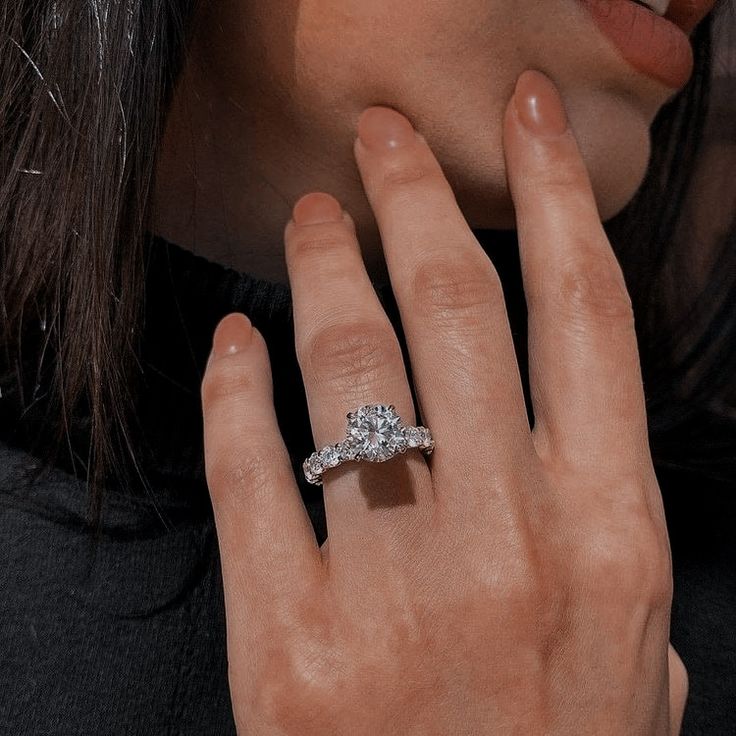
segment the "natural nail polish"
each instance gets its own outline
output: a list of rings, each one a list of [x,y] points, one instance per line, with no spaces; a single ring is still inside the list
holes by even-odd
[[[402,146],[416,139],[416,135],[413,127],[406,117],[391,108],[380,106],[373,106],[364,110],[358,121],[358,134],[362,143],[367,147],[377,152],[384,152]]]
[[[316,224],[324,222],[336,222],[341,220],[343,211],[339,202],[333,197],[327,193],[315,192],[302,196],[296,203],[293,208],[292,217],[296,225]]]
[[[236,312],[227,315],[217,325],[213,338],[212,357],[217,358],[227,354],[234,354],[246,348],[250,343],[252,331],[251,323],[248,317],[241,313]]]
[[[529,131],[537,135],[548,136],[560,135],[568,129],[568,119],[560,95],[554,83],[544,73],[531,69],[527,69],[518,77],[514,94],[514,102],[521,121]]]

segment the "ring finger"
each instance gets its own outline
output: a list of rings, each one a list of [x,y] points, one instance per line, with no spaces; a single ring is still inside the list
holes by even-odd
[[[310,193],[294,205],[293,216],[285,228],[285,251],[294,311],[296,353],[302,373],[316,448],[343,440],[346,429],[346,414],[361,405],[374,403],[393,404],[405,424],[416,424],[413,401],[398,339],[367,274],[351,218],[334,198],[324,193]],[[404,541],[408,532],[420,524],[432,495],[429,468],[420,453],[412,450],[383,463],[349,462],[326,471],[323,480],[325,507],[330,540],[330,558],[337,556],[340,545],[375,544],[378,539],[390,540],[397,533]]]

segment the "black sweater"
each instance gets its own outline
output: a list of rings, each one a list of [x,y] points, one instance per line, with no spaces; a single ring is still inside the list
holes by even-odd
[[[266,338],[271,360],[277,416],[320,545],[326,537],[322,489],[304,482],[300,463],[314,448],[294,346],[290,288],[240,273],[156,237],[147,246],[145,321],[141,357],[144,381],[137,396],[139,463],[152,488],[149,493],[128,491],[112,482],[105,489],[101,533],[97,543],[84,523],[87,506],[84,467],[88,422],[82,412],[73,423],[71,450],[61,454],[53,470],[32,483],[30,471],[39,466],[44,387],[41,381],[30,407],[19,417],[20,399],[10,382],[0,386],[0,694],[0,736],[163,734],[201,736],[235,733],[228,690],[222,586],[216,534],[203,470],[202,431],[199,388],[215,325],[229,311],[244,311]],[[682,733],[735,736],[736,720],[736,484],[657,468],[667,513],[673,556],[675,585],[671,637],[690,674],[690,692]],[[486,231],[475,231],[502,277],[524,381],[526,377],[526,317],[516,248],[487,246]],[[379,295],[405,347],[395,302],[387,285],[378,284]]]

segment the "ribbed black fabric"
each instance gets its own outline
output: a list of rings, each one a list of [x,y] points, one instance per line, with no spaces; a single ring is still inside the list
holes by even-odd
[[[143,379],[137,401],[139,462],[152,487],[151,494],[129,493],[112,483],[105,496],[101,536],[96,546],[84,524],[87,500],[82,471],[88,427],[82,414],[73,428],[72,455],[61,456],[54,471],[31,484],[28,472],[38,465],[36,441],[43,435],[43,386],[37,402],[19,419],[19,397],[5,384],[0,402],[0,636],[0,735],[176,734],[198,736],[234,733],[228,689],[222,590],[217,542],[203,469],[199,388],[215,325],[228,312],[247,313],[269,344],[277,416],[320,544],[327,534],[321,488],[307,485],[301,474],[301,462],[313,448],[307,408],[293,345],[293,322],[289,287],[241,274],[157,237],[147,244],[145,324],[141,360]],[[668,515],[675,573],[672,639],[690,672],[690,695],[683,734],[736,735],[736,494],[732,486],[662,470],[659,475]],[[475,231],[502,277],[527,396],[525,311],[517,251],[503,232]],[[389,285],[378,285],[379,295],[406,351],[398,313]]]

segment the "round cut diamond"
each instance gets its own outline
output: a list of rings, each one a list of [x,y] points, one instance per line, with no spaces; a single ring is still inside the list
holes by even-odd
[[[311,454],[309,458],[304,461],[303,466],[304,474],[308,481],[315,482],[324,469],[318,458],[318,454],[316,452]]]
[[[404,433],[407,443],[408,447],[418,447],[422,442],[422,438],[421,434],[417,428],[409,426],[405,428]]]
[[[319,460],[317,453],[312,453],[305,463],[305,464],[309,469],[312,473],[318,473],[322,472],[323,468],[322,464]]]
[[[420,433],[421,439],[420,447],[430,453],[434,450],[434,440],[432,439],[430,431],[425,426],[419,426],[418,429]]]
[[[383,462],[401,451],[407,446],[403,435],[401,421],[393,406],[377,404],[359,408],[356,412],[351,412],[348,416],[348,427],[347,431],[352,445],[361,458],[373,462]]]
[[[337,466],[341,460],[337,449],[333,446],[326,446],[319,452],[319,460],[325,468],[331,468]]]
[[[340,460],[343,461],[352,460],[355,453],[351,443],[344,441],[338,445],[338,451]]]

